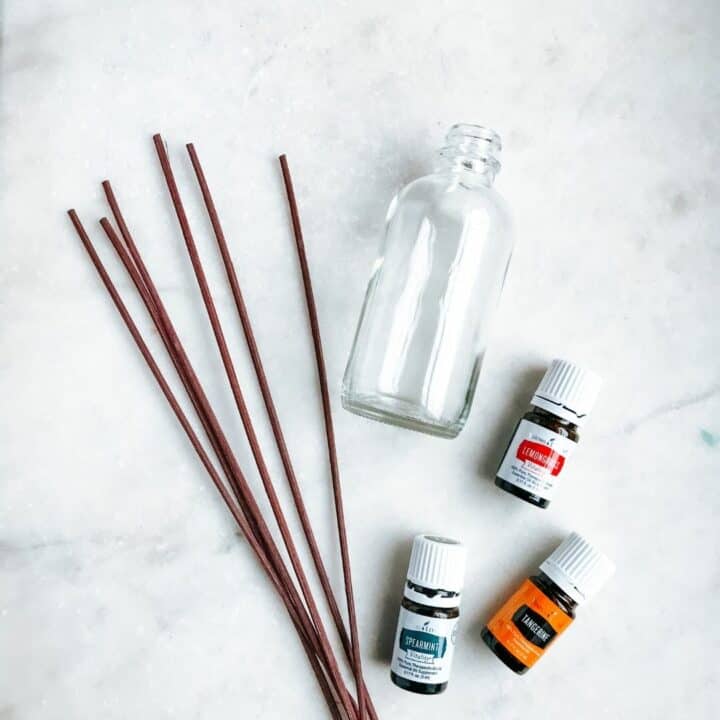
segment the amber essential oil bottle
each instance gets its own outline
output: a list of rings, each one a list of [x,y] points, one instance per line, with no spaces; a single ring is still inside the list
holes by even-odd
[[[571,533],[540,567],[539,573],[525,580],[482,630],[482,637],[485,643],[504,664],[516,673],[523,674],[542,657],[548,647],[574,620],[576,607],[594,595],[614,573],[615,568],[612,562],[577,533]]]
[[[447,687],[456,642],[457,628],[460,612],[459,607],[465,572],[466,550],[462,542],[435,535],[418,535],[414,539],[395,639],[391,667],[391,679],[398,687],[415,693],[428,695],[442,693]]]
[[[579,440],[579,426],[584,423],[597,398],[601,383],[601,377],[566,360],[554,359],[531,400],[531,410],[524,415],[518,424],[498,469],[495,484],[502,489],[538,507],[547,508],[555,491],[558,478],[564,470],[565,464]]]

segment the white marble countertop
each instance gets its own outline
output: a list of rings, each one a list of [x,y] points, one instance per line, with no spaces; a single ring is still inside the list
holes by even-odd
[[[164,404],[73,235],[64,211],[74,205],[102,245],[94,220],[105,213],[99,182],[110,176],[179,326],[244,460],[248,459],[149,138],[161,130],[169,145],[254,410],[263,416],[182,144],[197,142],[236,258],[288,439],[338,588],[340,584],[314,369],[276,155],[287,152],[295,175],[315,282],[337,423],[367,680],[382,718],[710,718],[717,714],[720,574],[720,340],[719,307],[720,11],[712,0],[593,2],[294,2],[19,2],[4,2],[2,65],[2,168],[0,548],[0,716],[1,720],[327,717],[293,630]],[[497,185],[517,218],[517,246],[470,422],[458,440],[442,441],[363,420],[341,410],[337,391],[388,201],[399,185],[429,169],[447,126],[458,121],[488,124],[502,135],[506,151]],[[461,634],[450,688],[437,698],[413,697],[390,684],[388,657],[411,536],[425,529],[460,536],[471,548]],[[570,528],[584,532],[617,561],[618,574],[536,668],[523,678],[512,675],[483,645],[478,632],[491,611]],[[560,354],[600,371],[607,380],[566,484],[549,510],[539,511],[494,488],[493,466],[544,365]]]

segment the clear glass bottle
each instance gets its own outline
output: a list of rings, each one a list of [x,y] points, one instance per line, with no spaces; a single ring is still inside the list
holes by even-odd
[[[449,129],[434,173],[411,182],[393,199],[388,210],[384,242],[373,270],[343,382],[342,401],[346,409],[369,418],[444,437],[456,437],[468,416],[488,338],[489,326],[500,296],[512,250],[511,222],[503,200],[492,186],[499,167],[500,138],[494,131],[476,125],[458,124]]]

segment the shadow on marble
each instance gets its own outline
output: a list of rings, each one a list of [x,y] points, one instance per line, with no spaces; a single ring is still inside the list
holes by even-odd
[[[376,638],[374,645],[370,650],[374,659],[390,664],[394,639],[402,595],[413,538],[409,538],[398,542],[389,550],[380,566],[383,568],[378,586],[388,589],[378,597],[375,615]]]

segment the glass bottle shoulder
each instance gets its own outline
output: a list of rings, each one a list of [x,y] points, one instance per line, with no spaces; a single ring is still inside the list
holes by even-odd
[[[399,214],[427,217],[431,221],[438,219],[451,219],[483,224],[496,236],[504,238],[509,248],[512,246],[512,228],[511,215],[503,198],[494,188],[475,173],[443,172],[436,172],[416,179],[400,190],[391,203],[387,218],[389,223]]]
[[[408,201],[412,202],[452,200],[479,207],[488,206],[496,206],[499,212],[509,216],[509,212],[505,202],[500,193],[487,180],[475,173],[465,173],[459,172],[439,171],[417,178],[410,182],[401,189],[397,196],[398,201]]]

